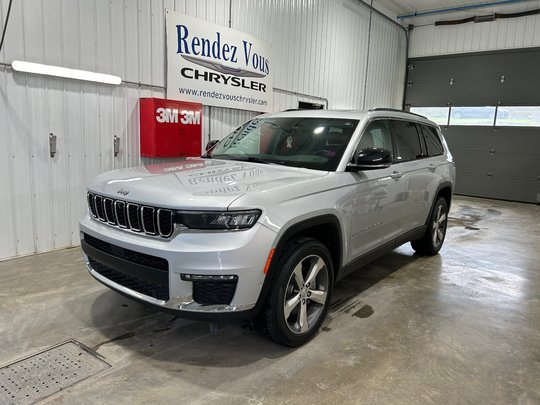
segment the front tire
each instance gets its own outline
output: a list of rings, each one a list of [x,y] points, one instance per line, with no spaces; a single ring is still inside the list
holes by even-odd
[[[258,322],[263,324],[265,334],[279,344],[291,347],[295,347],[305,344],[316,335],[327,314],[333,288],[334,277],[331,256],[327,248],[319,241],[309,238],[303,238],[294,241],[285,249],[276,269],[279,273],[275,277],[264,308],[259,316]]]
[[[424,236],[420,240],[411,241],[411,246],[418,254],[425,255],[434,255],[439,252],[443,244],[445,238],[448,220],[448,205],[445,199],[441,197],[437,201],[435,205]]]

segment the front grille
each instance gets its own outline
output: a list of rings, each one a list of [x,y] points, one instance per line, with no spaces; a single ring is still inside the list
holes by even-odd
[[[193,281],[193,298],[195,302],[205,305],[215,305],[219,304],[224,305],[229,305],[233,298],[236,289],[237,281],[218,282],[210,281]]]
[[[173,217],[173,211],[169,209],[159,208],[128,202],[107,197],[92,193],[88,193],[87,196],[88,205],[91,216],[95,219],[110,225],[140,233],[167,238],[171,236],[174,230]]]
[[[168,271],[168,260],[162,258],[138,252],[120,247],[94,237],[85,233],[84,236],[84,240],[91,246],[101,251],[122,259],[138,264],[157,269]]]
[[[108,279],[122,286],[141,294],[165,301],[169,300],[169,289],[168,282],[164,285],[159,284],[139,279],[130,275],[119,272],[89,257],[90,266],[98,273]]]

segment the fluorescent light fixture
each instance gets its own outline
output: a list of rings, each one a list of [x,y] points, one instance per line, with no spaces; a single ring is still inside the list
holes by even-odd
[[[12,62],[11,66],[15,71],[45,75],[79,80],[102,83],[114,85],[119,85],[121,82],[121,77],[88,71],[80,70],[48,65],[16,60]]]

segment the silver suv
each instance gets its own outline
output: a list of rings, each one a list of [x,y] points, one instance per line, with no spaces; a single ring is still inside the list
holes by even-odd
[[[369,111],[291,111],[259,116],[247,122],[215,145],[209,145],[205,155],[176,162],[117,170],[100,175],[88,187],[88,214],[80,221],[81,241],[85,261],[92,276],[117,292],[182,316],[214,322],[227,318],[250,318],[263,334],[283,345],[298,346],[310,340],[318,331],[327,313],[335,282],[383,254],[408,241],[419,254],[434,255],[439,251],[444,241],[455,176],[453,159],[438,126],[422,116],[390,109],[374,109]]]

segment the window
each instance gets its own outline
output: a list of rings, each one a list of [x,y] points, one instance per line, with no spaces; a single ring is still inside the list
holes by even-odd
[[[389,151],[393,154],[393,148],[392,143],[391,132],[389,128],[389,122],[386,120],[377,120],[370,123],[364,132],[357,148],[358,152],[366,148],[381,148]]]
[[[484,107],[452,107],[450,118],[450,125],[473,126],[492,126],[494,123],[496,107],[486,106]]]
[[[520,107],[516,106],[511,107],[501,106],[498,108],[496,125],[499,126],[540,126],[540,107],[538,106],[533,107],[529,106]]]
[[[340,119],[320,117],[287,117],[273,118],[258,117],[248,122],[218,143],[215,148],[211,151],[210,156],[215,158],[242,161],[254,161],[260,163],[275,163],[283,165],[328,171],[335,171],[355,129],[359,120]]]
[[[410,112],[422,115],[439,125],[447,125],[448,123],[449,107],[411,107]]]
[[[425,142],[427,150],[428,156],[436,156],[441,155],[445,152],[439,136],[436,129],[425,125],[420,125]]]
[[[394,121],[393,124],[396,137],[397,151],[397,155],[395,159],[396,162],[401,162],[413,160],[423,157],[422,148],[420,142],[420,138],[418,133],[416,124],[405,121]]]

